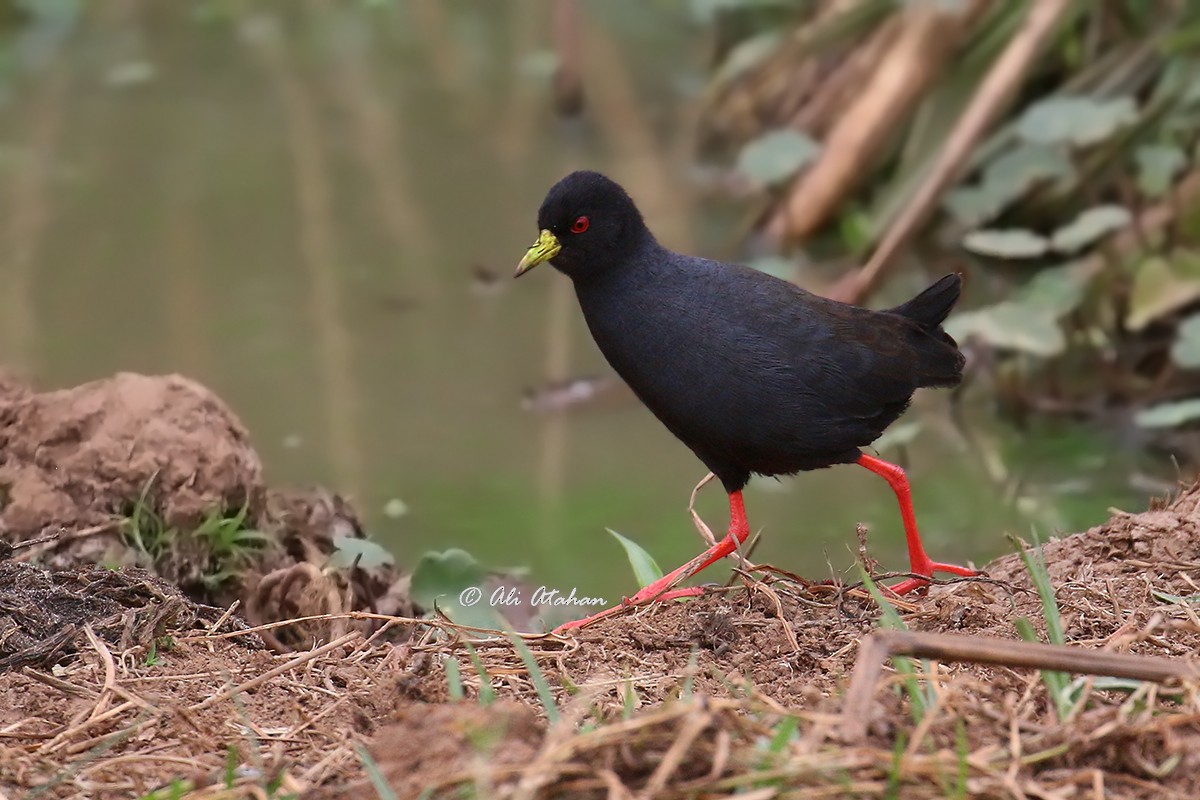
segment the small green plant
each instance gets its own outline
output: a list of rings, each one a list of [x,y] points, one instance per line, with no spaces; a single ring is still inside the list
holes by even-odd
[[[176,532],[167,526],[161,516],[155,512],[148,501],[150,490],[157,477],[157,470],[144,484],[136,501],[134,501],[126,517],[121,523],[120,531],[125,542],[139,554],[141,560],[150,565],[154,564],[162,555],[170,550],[174,543]]]
[[[663,577],[664,573],[651,555],[639,545],[626,537],[611,529],[606,529],[624,548],[630,565],[639,584],[645,586]]]
[[[956,782],[953,795],[954,800],[965,800],[968,796],[968,788],[967,784],[969,773],[969,747],[965,723],[960,716],[956,722],[956,753],[957,769]]]
[[[1027,549],[1011,537],[1039,595],[1049,643],[1056,645],[1065,644],[1061,615],[1049,576],[1040,541],[1035,530],[1031,533],[1035,544],[1032,549]],[[1053,703],[1058,719],[1065,722],[1071,715],[1075,700],[1068,673],[1042,669],[1041,676]],[[1037,641],[1037,636],[1029,620],[1023,617],[1015,620],[1014,624],[1020,636],[1027,641]]]
[[[922,690],[911,660],[907,657],[893,656],[893,661],[898,673],[904,676],[905,689],[910,699],[910,705],[915,724],[919,724],[927,708],[933,701],[932,693],[928,697]],[[907,626],[891,604],[887,602],[867,571],[859,564],[860,573],[865,586],[881,610],[880,627],[897,630],[907,630]],[[926,674],[932,673],[932,665],[926,660],[921,660]]]
[[[192,791],[193,787],[191,782],[178,778],[174,778],[167,786],[157,789],[139,797],[138,800],[181,800]]]
[[[469,656],[480,678],[479,703],[483,706],[490,705],[495,699],[495,692],[491,684],[491,679],[481,659],[473,646],[468,643],[465,645]]]
[[[886,785],[884,797],[890,800],[898,800],[901,796],[901,790],[903,782],[902,774],[903,770],[904,756],[907,746],[907,736],[904,731],[899,731],[893,749],[893,758],[886,777]]]
[[[783,718],[775,728],[767,750],[773,755],[779,755],[795,737],[798,729],[798,717],[789,715]]]
[[[448,691],[452,702],[461,702],[464,698],[464,692],[460,670],[457,660],[452,656],[448,656],[443,659],[443,664],[447,675]]]
[[[174,648],[174,641],[172,637],[168,636],[160,636],[152,640],[148,648],[144,661],[145,667],[152,667],[156,666],[162,662],[161,653],[169,651]]]
[[[627,679],[624,685],[622,719],[626,721],[631,720],[638,704],[638,697],[632,679]]]
[[[508,637],[525,665],[545,711],[548,719],[552,725],[559,720],[559,712],[554,702],[547,680],[537,664],[536,660],[520,636],[511,632]]]
[[[231,517],[217,511],[210,512],[193,533],[194,537],[204,541],[209,553],[210,563],[215,566],[215,571],[207,573],[202,578],[206,586],[214,587],[234,576],[251,561],[256,553],[272,540],[270,534],[246,527],[247,506],[243,505],[241,509]]]
[[[231,744],[226,747],[226,755],[224,765],[224,783],[226,789],[232,789],[236,783],[238,769],[241,759],[237,747]]]
[[[693,645],[690,653],[687,667],[685,671],[685,676],[682,688],[681,697],[685,699],[691,699],[693,694],[695,678],[698,671],[698,645]]]

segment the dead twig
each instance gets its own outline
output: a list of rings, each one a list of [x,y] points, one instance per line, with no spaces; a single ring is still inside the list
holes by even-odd
[[[1021,80],[1071,7],[1080,7],[1072,0],[1042,0],[1031,4],[1023,26],[996,61],[955,126],[924,182],[892,225],[866,265],[845,277],[828,295],[847,302],[858,303],[872,291],[896,253],[928,215],[942,192],[958,175],[988,125],[1012,98]]]
[[[1188,662],[1171,661],[1162,658],[1084,649],[1076,646],[1063,646],[974,636],[885,630],[872,633],[863,641],[852,674],[851,683],[843,709],[842,734],[847,741],[856,742],[865,738],[874,692],[886,658],[901,655],[950,662],[962,662],[1109,676],[1159,682],[1200,679],[1200,667]]]

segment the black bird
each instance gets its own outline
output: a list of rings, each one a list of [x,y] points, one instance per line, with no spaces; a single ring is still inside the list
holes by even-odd
[[[654,415],[716,475],[729,495],[731,519],[728,535],[708,551],[637,593],[631,602],[697,593],[695,589],[667,592],[678,583],[734,551],[749,534],[741,493],[752,473],[773,476],[857,462],[887,480],[899,500],[913,575],[931,576],[935,571],[974,576],[975,570],[931,561],[920,540],[907,481],[902,468],[861,452],[905,411],[917,388],[954,386],[961,381],[964,359],[955,342],[940,326],[960,295],[961,277],[950,273],[906,303],[885,311],[874,311],[816,296],[790,283],[743,266],[678,254],[661,245],[647,228],[635,203],[619,185],[597,172],[576,171],[551,187],[538,213],[539,238],[520,262],[515,277],[546,261],[572,280],[586,322],[602,354]],[[912,577],[890,588],[900,595],[926,585],[927,581]],[[577,627],[607,614],[603,613],[563,627]]]

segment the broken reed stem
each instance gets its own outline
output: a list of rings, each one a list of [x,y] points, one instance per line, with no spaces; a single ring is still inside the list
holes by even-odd
[[[844,284],[839,286],[839,299],[859,303],[872,291],[895,254],[932,210],[945,188],[960,172],[988,125],[1008,102],[1055,30],[1073,5],[1071,0],[1043,0],[1030,6],[1022,27],[995,62],[953,128],[946,143],[924,182],[889,228],[867,264],[848,276]]]
[[[1051,645],[985,637],[891,630],[873,632],[863,641],[854,667],[842,717],[842,734],[848,742],[861,741],[866,735],[870,709],[880,674],[886,658],[899,655],[934,659],[944,662],[963,662],[1127,678],[1161,683],[1176,680],[1200,679],[1200,667],[1190,662],[1171,661],[1163,658],[1085,649],[1067,645]]]

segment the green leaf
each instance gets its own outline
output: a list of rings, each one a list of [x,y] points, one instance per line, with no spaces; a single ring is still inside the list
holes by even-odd
[[[1135,122],[1137,118],[1137,108],[1132,98],[1126,97],[1103,100],[1078,96],[1056,96],[1037,102],[1024,112],[1017,123],[1017,132],[1024,141],[1039,144],[1069,143],[1078,146],[1086,146],[1104,141],[1120,129]]]
[[[1074,221],[1056,230],[1051,237],[1051,244],[1056,251],[1067,253],[1074,252],[1116,230],[1122,229],[1130,223],[1132,216],[1126,208],[1115,205],[1103,205],[1090,208],[1078,215]]]
[[[625,550],[628,559],[637,580],[641,586],[646,586],[661,578],[664,574],[651,555],[639,545],[611,529],[605,529],[621,543]]]
[[[1151,593],[1154,598],[1166,603],[1177,604],[1185,604],[1200,603],[1200,594],[1185,596],[1170,593],[1157,589],[1152,589]]]
[[[1074,167],[1061,146],[1053,145],[1022,143],[990,162],[984,169],[982,185],[988,192],[1001,199],[1005,205],[1018,198],[1041,182],[1071,177],[1074,173]]]
[[[1023,258],[1035,258],[1045,255],[1049,249],[1049,243],[1046,238],[1025,229],[997,229],[973,231],[965,236],[962,243],[964,248],[979,255],[1016,259]]]
[[[1163,196],[1171,187],[1175,177],[1187,164],[1187,156],[1181,148],[1173,145],[1143,145],[1135,151],[1134,156],[1138,169],[1138,185],[1142,192],[1149,197],[1156,198]]]
[[[510,633],[508,638],[524,664],[537,693],[551,726],[559,720],[559,711],[555,703],[548,683],[535,658],[521,637]]]
[[[1171,358],[1179,366],[1186,369],[1200,368],[1200,314],[1195,314],[1183,321],[1176,332],[1176,338],[1171,348]]]
[[[1003,210],[1004,205],[1003,198],[984,187],[965,186],[957,188],[947,193],[943,202],[944,207],[958,222],[967,227],[973,227],[994,218]]]
[[[1023,352],[1042,357],[1053,357],[1065,351],[1066,342],[1055,316],[1046,309],[1030,304],[1006,301],[989,307],[956,315],[946,322],[944,330],[960,342],[973,336],[996,348]]]
[[[336,534],[333,538],[333,543],[336,548],[330,557],[329,564],[335,567],[345,569],[354,565],[356,558],[360,568],[369,569],[395,563],[392,554],[378,543],[370,540],[342,534]]]
[[[462,549],[453,548],[442,552],[426,552],[419,560],[412,574],[410,593],[413,601],[424,608],[432,608],[434,601],[450,594],[457,594],[466,588],[481,585],[486,577],[486,571],[474,557]]]
[[[1176,427],[1196,419],[1200,418],[1200,397],[1186,400],[1164,403],[1140,411],[1135,415],[1134,420],[1139,427],[1148,428],[1165,428]]]
[[[715,20],[718,13],[728,10],[741,10],[759,7],[788,6],[788,0],[691,0],[688,4],[691,17],[696,24],[712,24]]]
[[[740,42],[730,51],[713,76],[712,83],[718,85],[733,80],[762,63],[776,51],[785,38],[778,30],[771,30]]]
[[[1153,256],[1142,261],[1135,272],[1125,323],[1130,330],[1140,331],[1152,322],[1172,313],[1200,299],[1200,257],[1187,251],[1177,250],[1169,257]]]
[[[435,606],[455,622],[481,628],[501,628],[505,623],[492,607],[483,586],[487,572],[476,559],[464,550],[453,548],[442,552],[428,552],[422,555],[411,576],[410,597],[415,604],[426,610],[432,610]],[[464,590],[469,588],[480,589],[468,606],[463,604]]]
[[[1014,294],[1013,301],[1023,305],[1035,306],[1049,312],[1057,319],[1077,309],[1083,300],[1093,274],[1082,268],[1080,264],[1072,263],[1039,271],[1032,279]]]
[[[747,144],[741,151],[737,160],[737,170],[755,183],[762,185],[773,185],[788,179],[813,160],[820,153],[820,146],[807,135],[791,129],[780,129],[769,132]]]

